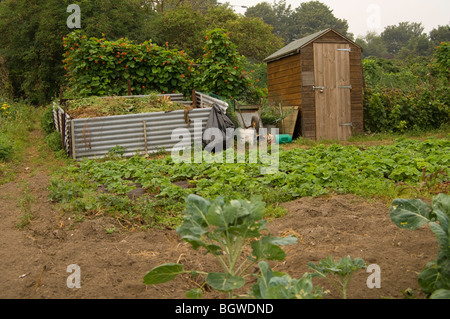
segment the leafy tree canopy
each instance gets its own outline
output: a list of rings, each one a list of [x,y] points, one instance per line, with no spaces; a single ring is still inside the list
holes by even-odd
[[[326,5],[318,1],[303,2],[295,11],[296,27],[295,34],[298,39],[328,28],[332,28],[352,40],[353,35],[348,32],[348,28],[349,28],[347,20],[335,17],[332,10]]]
[[[381,33],[381,37],[386,45],[387,49],[390,54],[398,54],[402,48],[406,46],[411,41],[418,40],[421,35],[423,34],[424,28],[421,23],[402,22],[397,25],[393,25],[386,27],[384,31]]]

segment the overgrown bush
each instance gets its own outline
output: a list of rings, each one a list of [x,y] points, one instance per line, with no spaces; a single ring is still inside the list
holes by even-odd
[[[53,121],[53,109],[51,105],[49,105],[43,109],[40,120],[41,128],[46,136],[52,133],[56,130]]]
[[[245,57],[239,55],[234,44],[230,41],[226,30],[220,29],[215,29],[206,33],[203,58],[198,62],[199,68],[194,71],[194,61],[187,56],[183,51],[170,50],[167,42],[165,47],[154,44],[151,40],[138,44],[125,38],[114,41],[109,41],[104,38],[88,38],[79,31],[71,32],[64,40],[64,61],[67,81],[66,88],[71,92],[66,92],[66,97],[78,97],[116,95],[128,95],[130,89],[132,95],[147,94],[151,92],[168,93],[180,92],[187,97],[191,95],[193,89],[207,93],[213,93],[228,99],[239,98],[249,101],[255,101],[266,94],[266,90],[262,87],[257,85],[263,75],[259,75],[253,79],[253,74],[248,74],[244,69]],[[265,70],[258,66],[258,74]]]
[[[450,108],[446,96],[440,96],[426,88],[418,91],[403,92],[399,90],[386,88],[378,89],[367,88],[365,96],[365,129],[371,132],[403,132],[407,130],[426,130],[438,128],[450,121]],[[442,92],[449,90],[441,88]]]
[[[104,38],[88,38],[79,31],[74,31],[64,38],[65,57],[64,61],[68,87],[78,96],[128,95],[128,80],[133,95],[146,93],[153,90],[163,93],[181,92],[188,95],[192,89],[190,81],[194,63],[186,57],[183,51],[172,50],[168,49],[168,43],[165,48],[148,41],[139,44],[126,38],[122,38],[116,41],[109,41]]]
[[[56,152],[62,150],[62,145],[61,136],[59,132],[56,130],[49,134],[45,137],[45,141],[50,148],[54,151]]]
[[[444,48],[449,44],[443,43],[435,51],[436,60],[429,61],[423,58],[419,58],[413,61],[404,61],[368,58],[363,61],[363,65],[366,84],[364,100],[364,117],[366,131],[375,132],[403,132],[407,130],[426,130],[439,128],[450,120],[450,106],[448,72],[444,73],[446,57]]]

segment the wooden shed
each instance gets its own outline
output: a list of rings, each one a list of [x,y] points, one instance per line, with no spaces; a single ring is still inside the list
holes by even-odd
[[[269,101],[287,106],[299,106],[300,110],[297,120],[295,135],[313,139],[333,139],[346,140],[354,133],[363,133],[363,90],[362,49],[354,42],[332,29],[327,29],[294,41],[268,57],[264,60],[267,64]]]

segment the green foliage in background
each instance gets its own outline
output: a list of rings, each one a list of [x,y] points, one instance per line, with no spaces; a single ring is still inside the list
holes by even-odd
[[[363,59],[363,64],[366,87],[364,98],[364,112],[365,130],[372,132],[403,132],[409,130],[426,130],[438,128],[450,122],[450,95],[447,62],[449,58],[448,43],[443,43],[436,48],[435,59],[420,58],[410,61],[404,61],[369,58]]]
[[[6,60],[6,66],[9,71],[9,82],[13,89],[14,98],[25,98],[31,104],[43,105],[59,94],[59,89],[64,80],[64,67],[61,56],[64,51],[61,38],[73,30],[67,27],[66,21],[71,13],[67,13],[67,7],[71,4],[78,4],[82,11],[81,27],[88,37],[95,36],[100,38],[103,32],[106,37],[113,39],[126,37],[139,41],[144,41],[148,28],[148,21],[151,17],[138,0],[119,1],[103,0],[94,1],[82,0],[78,1],[64,0],[41,0],[37,1],[19,0],[11,1],[0,1],[0,29],[2,33],[0,40],[0,55]]]

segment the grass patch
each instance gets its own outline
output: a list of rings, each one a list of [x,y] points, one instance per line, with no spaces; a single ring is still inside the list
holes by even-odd
[[[14,177],[19,163],[23,160],[26,149],[30,146],[30,132],[38,127],[37,119],[39,119],[39,109],[33,107],[23,102],[9,102],[10,107],[8,116],[6,117],[0,118],[0,184],[11,181]]]

